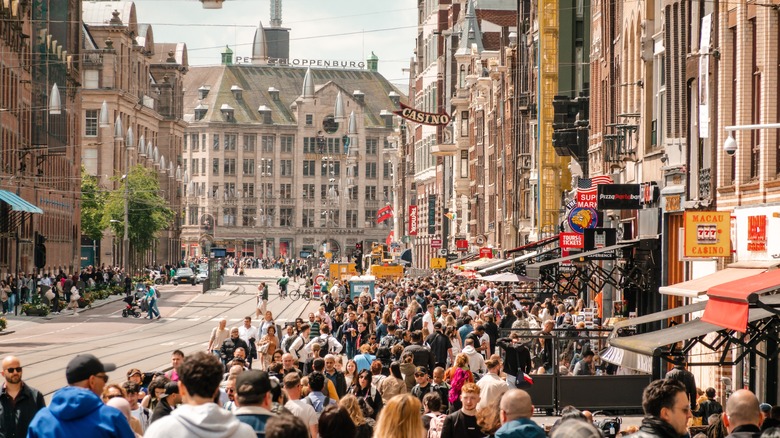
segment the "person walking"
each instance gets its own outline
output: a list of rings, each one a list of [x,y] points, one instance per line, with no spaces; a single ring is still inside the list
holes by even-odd
[[[147,300],[148,304],[148,319],[154,319],[155,314],[157,319],[160,319],[161,317],[159,310],[157,306],[157,301],[159,297],[158,293],[154,287],[151,282],[146,282],[147,292],[145,296]]]
[[[21,438],[26,437],[29,426],[37,412],[46,406],[42,393],[26,384],[22,379],[22,368],[19,358],[12,356],[7,356],[2,361],[2,371],[4,378],[4,382],[0,391],[0,436],[7,438]]]
[[[266,312],[269,293],[267,284],[265,282],[261,282],[258,286],[258,291],[256,296],[257,300],[255,319],[260,319],[261,315],[265,315]]]
[[[502,396],[500,404],[500,418],[502,425],[495,433],[495,438],[545,438],[546,434],[544,430],[530,418],[533,416],[534,409],[531,398],[527,392],[519,389],[510,389]]]

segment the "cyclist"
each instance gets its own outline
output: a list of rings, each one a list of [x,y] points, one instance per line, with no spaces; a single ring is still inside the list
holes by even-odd
[[[289,278],[285,272],[277,281],[277,285],[279,285],[280,289],[280,298],[283,299],[286,297],[287,293],[287,286],[289,282]]]

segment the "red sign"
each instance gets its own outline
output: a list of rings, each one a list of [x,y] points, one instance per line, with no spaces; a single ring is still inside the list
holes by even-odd
[[[487,247],[482,247],[484,248],[480,248],[479,255],[480,258],[493,258],[493,254],[492,249]]]
[[[750,251],[761,252],[766,251],[767,233],[767,218],[764,214],[759,216],[748,216],[748,237],[747,250]]]
[[[466,239],[456,239],[455,243],[457,251],[465,252],[468,251],[469,247],[468,240]]]
[[[597,209],[598,200],[597,202],[598,195],[597,193],[577,192],[577,206],[587,208]]]
[[[431,239],[430,244],[431,248],[441,248],[442,246],[442,240],[440,239]]]
[[[417,205],[410,205],[408,213],[409,222],[408,229],[408,236],[416,236],[418,233],[418,219],[417,215],[418,207]]]
[[[559,238],[559,245],[562,250],[564,249],[568,250],[574,248],[584,248],[584,235],[577,233],[569,232],[567,233],[560,233]]]

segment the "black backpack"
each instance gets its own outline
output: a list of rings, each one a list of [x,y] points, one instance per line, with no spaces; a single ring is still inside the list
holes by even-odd
[[[298,336],[297,335],[295,336],[290,336],[286,339],[285,340],[283,344],[283,351],[287,353],[291,352],[290,351],[290,348]]]
[[[413,317],[412,322],[412,330],[422,330],[423,326],[422,319],[423,321],[423,316],[422,314],[418,314]]]
[[[319,357],[324,358],[329,352],[329,339],[330,335],[329,334],[327,338],[317,337],[316,343],[320,346],[319,355]]]

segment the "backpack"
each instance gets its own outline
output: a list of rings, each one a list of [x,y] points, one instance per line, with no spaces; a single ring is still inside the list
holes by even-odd
[[[419,314],[418,314],[413,317],[412,322],[412,330],[422,330],[423,326],[422,319],[423,321],[423,315]]]
[[[282,347],[282,348],[285,353],[289,353],[290,352],[290,348],[297,337],[298,336],[289,336],[288,338],[284,340]]]
[[[328,338],[317,337],[316,340],[316,344],[320,345],[319,356],[320,358],[324,358],[329,352],[329,339],[330,335],[328,335]]]
[[[161,297],[161,295],[158,289],[157,288],[153,288],[155,292],[155,298],[159,300]]]
[[[444,427],[444,421],[448,416],[441,414],[434,416],[430,414],[424,414],[431,417],[431,421],[430,426],[428,429],[428,438],[441,438],[441,432]]]

